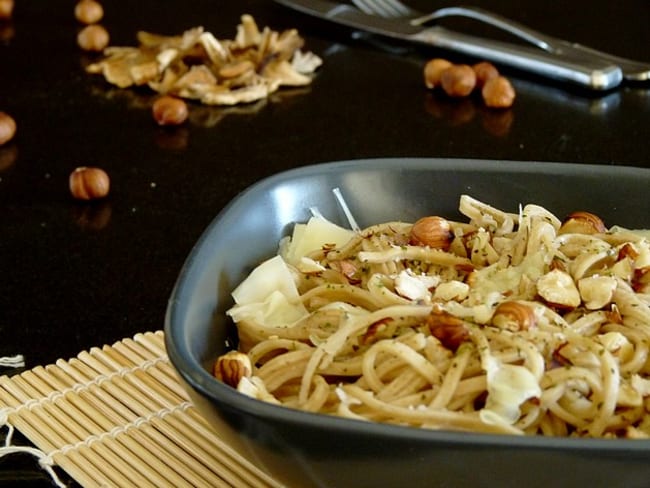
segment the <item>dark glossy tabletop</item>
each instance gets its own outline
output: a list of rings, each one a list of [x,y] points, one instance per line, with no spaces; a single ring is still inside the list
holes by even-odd
[[[0,24],[0,110],[12,114],[19,128],[14,140],[0,149],[0,356],[24,354],[27,369],[75,356],[79,351],[163,327],[167,299],[186,256],[208,223],[234,196],[259,179],[290,168],[321,162],[362,158],[411,156],[553,161],[650,167],[650,87],[626,85],[612,92],[591,93],[503,69],[519,94],[512,110],[489,111],[475,98],[455,102],[423,88],[421,67],[427,58],[441,56],[458,61],[473,61],[435,50],[404,48],[393,54],[378,48],[376,40],[355,36],[350,30],[304,16],[265,0],[124,1],[104,0],[104,24],[111,34],[111,45],[134,45],[137,30],[175,35],[200,24],[220,38],[232,38],[242,13],[251,13],[259,24],[277,30],[296,27],[306,40],[306,48],[322,56],[324,63],[310,88],[281,91],[267,101],[234,108],[202,107],[192,103],[190,120],[176,129],[159,128],[150,116],[151,93],[145,90],[119,90],[83,70],[91,58],[76,47],[78,24],[73,16],[73,2],[58,0],[17,0],[13,22]],[[646,0],[585,0],[538,2],[497,0],[472,2],[552,34],[618,54],[650,62],[650,7]],[[68,190],[68,175],[76,166],[101,166],[111,175],[112,191],[106,200],[89,204],[74,202]],[[31,458],[21,455],[0,459],[0,483],[24,486],[49,486],[49,481]],[[493,34],[471,23],[454,26]],[[452,4],[429,1],[429,8]],[[426,9],[427,0],[412,3]]]

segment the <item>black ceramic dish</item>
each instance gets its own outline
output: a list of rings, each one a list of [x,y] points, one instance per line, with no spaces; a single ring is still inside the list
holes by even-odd
[[[325,164],[292,170],[261,181],[233,201],[209,226],[185,263],[170,300],[165,328],[168,353],[198,408],[225,435],[232,446],[288,486],[355,487],[494,487],[513,486],[542,487],[609,486],[646,487],[650,478],[650,441],[564,439],[443,432],[363,422],[295,411],[254,400],[213,379],[208,371],[211,361],[226,350],[232,327],[224,312],[233,304],[229,293],[258,262],[276,253],[278,240],[290,230],[293,223],[307,220],[314,205],[328,218],[344,226],[347,222],[330,189],[339,187],[361,227],[392,219],[410,221],[432,213],[458,219],[458,199],[463,192],[505,210],[516,212],[520,203],[539,203],[561,217],[574,210],[588,210],[601,216],[607,224],[650,228],[647,190],[650,186],[650,169],[546,163],[434,159],[378,159]]]

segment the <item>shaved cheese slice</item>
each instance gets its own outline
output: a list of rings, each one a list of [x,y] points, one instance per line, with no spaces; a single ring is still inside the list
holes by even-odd
[[[231,316],[235,322],[249,320],[261,325],[271,327],[289,327],[309,313],[299,299],[299,294],[292,274],[284,260],[278,255],[258,265],[250,274],[232,293],[236,305],[226,312]]]
[[[278,291],[284,295],[287,299],[298,299],[299,295],[294,278],[283,259],[279,255],[265,261],[256,267],[244,281],[232,292],[232,296],[236,303],[240,305],[258,302],[263,302],[273,291]]]
[[[541,394],[541,389],[537,380],[530,370],[523,366],[508,364],[500,364],[495,360],[487,370],[487,387],[488,395],[485,407],[480,411],[480,417],[483,422],[491,424],[502,424],[512,425],[517,421],[520,415],[520,405],[530,398],[538,398]]]
[[[290,302],[285,295],[278,291],[274,291],[267,297],[263,301],[241,305],[237,305],[228,310],[226,314],[230,315],[235,322],[248,321],[252,321],[258,324],[269,327],[290,327],[302,318],[308,313],[304,306],[300,302],[294,303]]]
[[[305,224],[295,224],[290,243],[282,250],[284,259],[291,264],[295,264],[299,262],[301,258],[314,251],[322,249],[324,245],[329,245],[337,247],[341,247],[355,236],[355,232],[337,225],[321,217],[314,216]]]

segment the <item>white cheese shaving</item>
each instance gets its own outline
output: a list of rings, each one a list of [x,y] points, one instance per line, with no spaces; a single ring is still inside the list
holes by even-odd
[[[256,267],[249,275],[232,293],[233,298],[237,304],[241,305],[259,302],[263,302],[272,292],[276,291],[280,292],[289,299],[298,299],[299,295],[294,278],[286,264],[280,256],[276,256],[265,261]]]
[[[259,265],[232,293],[236,305],[226,312],[236,321],[252,320],[261,325],[276,327],[288,327],[309,313],[299,300],[299,295],[293,275],[284,261],[280,256],[276,256]]]
[[[289,264],[297,264],[301,258],[314,251],[322,249],[324,245],[333,245],[340,248],[356,235],[353,231],[341,227],[319,216],[314,216],[305,224],[295,224],[290,242],[281,251],[283,257]]]
[[[305,273],[314,273],[321,272],[326,270],[326,268],[316,261],[310,258],[306,257],[302,257],[297,264],[297,268],[300,272]]]
[[[528,399],[541,396],[541,389],[536,378],[528,369],[523,366],[508,364],[501,364],[496,360],[492,360],[489,365],[487,371],[487,388],[488,394],[486,404],[479,414],[482,421],[489,424],[502,424],[512,425],[517,421],[520,415],[520,406]]]
[[[436,276],[422,275],[417,275],[408,269],[402,271],[395,277],[394,282],[396,291],[402,296],[411,300],[428,300],[431,296],[429,289],[438,285],[440,278]]]

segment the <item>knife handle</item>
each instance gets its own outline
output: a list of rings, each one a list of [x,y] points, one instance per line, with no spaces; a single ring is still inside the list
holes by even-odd
[[[606,90],[614,88],[622,82],[623,76],[620,67],[601,59],[574,56],[567,54],[560,55],[550,53],[537,49],[485,38],[480,38],[449,30],[439,26],[434,26],[420,31],[410,36],[411,40],[419,43],[449,50],[480,59],[489,61],[564,82],[568,82],[595,90]]]

